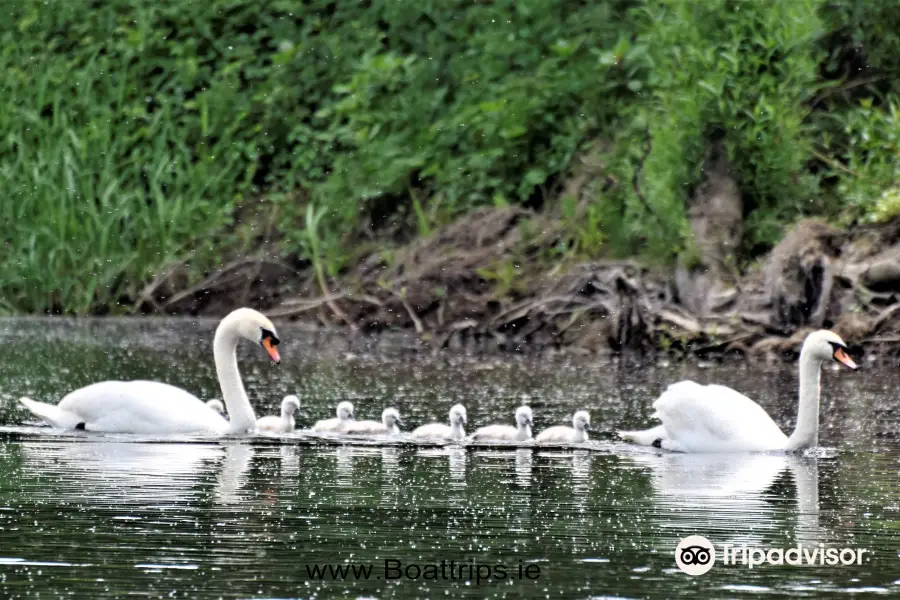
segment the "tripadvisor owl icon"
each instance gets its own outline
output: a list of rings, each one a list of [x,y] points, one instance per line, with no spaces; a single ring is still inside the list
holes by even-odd
[[[681,540],[677,546],[675,552],[675,561],[677,565],[681,570],[689,575],[694,576],[702,575],[710,570],[715,562],[715,550],[713,545],[707,538],[697,535],[691,535]]]

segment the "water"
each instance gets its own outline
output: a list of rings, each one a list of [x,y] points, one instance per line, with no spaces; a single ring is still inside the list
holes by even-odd
[[[469,410],[469,429],[497,420],[510,422],[513,409],[524,399],[535,409],[535,430],[568,421],[576,408],[588,408],[601,435],[586,449],[477,448],[314,444],[305,439],[199,440],[141,443],[129,437],[55,433],[38,427],[11,401],[22,395],[53,401],[72,388],[105,378],[158,378],[185,387],[205,399],[218,396],[210,350],[213,324],[174,320],[62,322],[33,319],[0,321],[0,487],[0,597],[7,598],[370,598],[501,597],[596,598],[806,596],[897,594],[900,590],[900,492],[898,485],[897,371],[887,367],[825,373],[820,451],[814,457],[670,455],[617,443],[608,432],[648,424],[649,404],[668,382],[686,377],[723,383],[753,394],[786,431],[794,426],[795,368],[676,364],[649,367],[605,360],[429,358],[397,350],[373,359],[345,354],[339,340],[284,326],[281,366],[267,364],[260,348],[242,347],[239,360],[257,414],[276,414],[281,397],[296,392],[305,404],[297,426],[331,415],[338,400],[353,399],[358,418],[377,418],[385,405],[397,406],[408,428],[432,420],[444,421],[450,405],[461,400]],[[864,564],[849,566],[723,566],[692,579],[674,565],[674,545],[689,534],[703,534],[718,545],[789,548],[797,545],[868,549]],[[313,568],[373,566],[369,577],[314,577]],[[458,566],[474,563],[490,570],[482,581]]]

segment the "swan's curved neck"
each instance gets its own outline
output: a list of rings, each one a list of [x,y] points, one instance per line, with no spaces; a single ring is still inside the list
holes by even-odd
[[[575,427],[574,430],[575,430],[574,437],[573,441],[577,443],[583,442],[587,441],[588,438],[586,430],[583,428]]]
[[[236,352],[239,337],[227,323],[221,323],[216,332],[214,342],[214,357],[218,379],[222,394],[229,416],[229,431],[234,433],[251,431],[255,428],[256,416],[245,392],[237,365]]]
[[[293,406],[289,405],[283,405],[281,412],[281,418],[283,423],[286,428],[292,431],[295,427],[294,410]]]
[[[465,437],[465,434],[462,422],[458,421],[451,421],[451,437],[455,439],[460,439]]]
[[[518,437],[521,439],[527,439],[531,437],[531,427],[526,423],[522,424],[518,424]]]
[[[799,405],[796,426],[786,445],[786,450],[797,450],[815,447],[818,442],[820,391],[821,361],[801,350],[799,370]]]

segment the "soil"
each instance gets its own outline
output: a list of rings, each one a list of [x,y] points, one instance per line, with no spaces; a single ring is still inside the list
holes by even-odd
[[[600,353],[669,351],[704,356],[738,355],[763,359],[796,355],[807,332],[821,327],[833,329],[856,351],[888,356],[900,353],[900,221],[842,231],[815,220],[799,221],[763,261],[742,273],[723,267],[722,253],[733,247],[741,225],[731,222],[732,239],[720,238],[701,247],[712,249],[689,269],[653,269],[631,260],[563,263],[540,259],[559,239],[558,220],[517,207],[483,209],[389,254],[372,253],[338,281],[317,279],[312,268],[293,265],[275,257],[240,260],[192,288],[174,292],[171,285],[157,285],[144,307],[145,311],[219,316],[240,305],[256,306],[274,318],[297,319],[346,328],[351,339],[393,330],[415,331],[420,348],[528,352],[555,350],[580,353]],[[697,194],[713,198],[714,206],[729,205],[707,187]],[[708,210],[694,203],[694,215],[727,214],[728,210]]]

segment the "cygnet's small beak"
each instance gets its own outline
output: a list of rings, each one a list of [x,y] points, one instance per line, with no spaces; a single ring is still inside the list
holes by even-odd
[[[278,351],[276,347],[278,341],[270,337],[266,337],[262,339],[261,344],[262,346],[267,352],[272,361],[276,364],[280,364],[280,356]]]
[[[858,368],[855,362],[852,360],[843,347],[836,347],[833,355],[834,359],[844,365],[853,370],[855,370]]]

